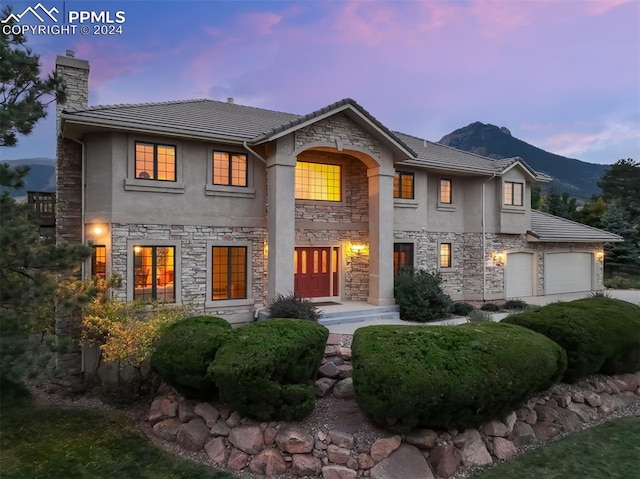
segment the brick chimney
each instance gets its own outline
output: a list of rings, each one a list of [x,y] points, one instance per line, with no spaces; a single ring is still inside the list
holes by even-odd
[[[61,135],[61,115],[64,110],[69,111],[88,107],[88,87],[89,65],[88,61],[75,58],[73,51],[68,50],[65,56],[56,57],[56,74],[65,81],[66,89],[66,101],[56,103],[56,136],[57,140],[56,183],[56,242],[66,242],[76,244],[83,243],[82,193],[83,174],[82,169],[82,145]],[[60,338],[70,338],[73,342],[73,347],[67,353],[57,353],[57,366],[65,374],[75,375],[81,373],[82,365],[80,344],[82,317],[80,311],[68,311],[64,313],[56,312],[56,335]],[[75,276],[80,277],[81,271],[77,271]]]

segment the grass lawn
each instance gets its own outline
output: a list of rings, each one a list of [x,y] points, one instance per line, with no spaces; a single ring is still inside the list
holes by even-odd
[[[477,473],[472,479],[505,479],[509,478],[528,479],[625,479],[639,477],[640,465],[640,417],[629,417],[610,422],[592,429],[574,434],[499,466]]]
[[[5,479],[23,478],[36,479],[102,478],[207,479],[234,479],[234,475],[178,458],[157,448],[139,431],[125,419],[113,412],[81,410],[65,410],[58,408],[39,408],[28,406],[3,408],[0,420],[0,478]]]

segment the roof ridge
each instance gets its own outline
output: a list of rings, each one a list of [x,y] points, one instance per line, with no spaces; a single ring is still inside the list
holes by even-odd
[[[560,219],[560,220],[570,222],[576,225],[594,230],[599,231],[604,231],[608,233],[616,236],[621,237],[621,236],[615,233],[605,230],[601,228],[598,228],[582,223],[566,218],[558,216],[532,208],[532,213],[536,213],[550,217]]]

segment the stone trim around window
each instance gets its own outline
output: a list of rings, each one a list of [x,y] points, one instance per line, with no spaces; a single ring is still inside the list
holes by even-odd
[[[254,171],[255,159],[245,151],[216,148],[208,148],[207,165],[207,174],[204,194],[207,196],[231,197],[246,198],[255,198],[256,190],[254,184]],[[215,152],[246,155],[247,161],[247,186],[222,185],[213,183],[213,165]]]
[[[174,290],[175,302],[170,304],[182,304],[181,282],[181,240],[163,240],[141,239],[127,239],[127,259],[126,282],[126,287],[127,301],[133,301],[134,296],[135,278],[134,246],[140,246],[147,247],[151,246],[162,247],[174,247]]]
[[[185,188],[183,176],[183,152],[182,143],[175,141],[164,141],[156,137],[129,135],[127,142],[127,176],[124,180],[124,189],[128,191],[141,191],[163,193],[183,194]],[[135,176],[136,166],[136,143],[149,143],[166,145],[175,147],[176,175],[175,181],[140,179]]]
[[[250,306],[254,305],[253,292],[253,281],[251,263],[253,256],[253,245],[251,241],[207,240],[206,245],[206,285],[205,308],[219,308],[243,306]],[[222,300],[212,300],[211,294],[212,288],[212,278],[213,270],[212,263],[213,257],[212,250],[214,246],[227,247],[246,247],[247,263],[246,287],[247,293],[247,297],[242,299]]]

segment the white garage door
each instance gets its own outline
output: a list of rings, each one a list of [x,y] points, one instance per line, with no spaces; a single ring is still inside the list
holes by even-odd
[[[590,291],[592,288],[592,267],[593,257],[591,253],[547,253],[545,256],[545,288],[546,294],[552,294],[576,292]]]
[[[506,299],[533,296],[533,259],[534,255],[530,253],[511,253],[507,255],[505,284]]]

